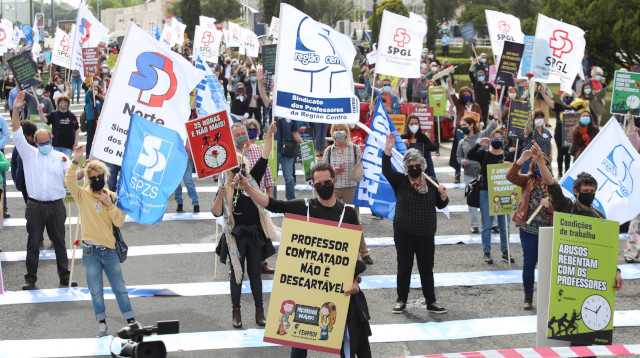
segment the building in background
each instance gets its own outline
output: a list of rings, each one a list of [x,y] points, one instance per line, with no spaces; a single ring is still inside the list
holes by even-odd
[[[113,8],[101,10],[101,22],[112,32],[125,32],[131,21],[137,24],[146,31],[151,32],[152,23],[156,23],[162,29],[162,21],[171,16],[165,13],[167,5],[171,4],[171,1],[165,0],[158,0],[156,1],[124,8]]]

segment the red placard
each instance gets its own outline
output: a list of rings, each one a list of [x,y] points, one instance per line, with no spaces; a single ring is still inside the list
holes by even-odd
[[[82,54],[84,70],[84,77],[100,76],[99,65],[99,56],[100,58],[99,48],[95,47],[91,48],[82,48]]]
[[[228,119],[226,110],[218,113],[195,119],[186,123],[189,144],[199,180],[238,166],[236,151],[231,130],[231,125]]]
[[[419,118],[421,130],[427,135],[429,139],[433,141],[435,136],[434,115],[434,109],[424,104],[413,103],[408,106],[407,111],[408,116],[411,115],[415,115]]]

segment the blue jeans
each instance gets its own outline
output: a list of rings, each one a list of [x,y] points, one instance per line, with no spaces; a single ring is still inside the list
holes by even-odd
[[[493,218],[490,214],[488,192],[487,190],[480,190],[481,229],[482,247],[484,252],[489,253],[491,250],[491,233]],[[498,225],[500,233],[501,249],[502,252],[506,252],[507,248],[506,215],[498,215]]]
[[[105,163],[108,168],[109,168],[110,174],[108,178],[108,182],[107,185],[110,191],[117,193],[118,179],[119,174],[121,170],[121,166],[109,163]]]
[[[80,99],[82,80],[80,77],[72,77],[71,86],[72,87],[71,96],[72,100],[76,95],[77,93],[77,98]]]
[[[53,149],[62,153],[63,153],[69,157],[71,157],[73,154],[73,150],[69,148],[61,147],[53,147]]]
[[[325,149],[325,141],[329,125],[328,123],[310,123],[313,129],[314,133],[314,148],[321,151]]]
[[[192,204],[195,206],[199,205],[199,199],[197,194],[195,185],[192,174],[193,166],[193,162],[190,160],[188,160],[184,175],[183,176],[183,181],[187,189],[187,192],[192,201]],[[174,192],[174,197],[177,203],[182,205],[183,201],[182,187],[179,182],[178,186]]]
[[[111,289],[116,299],[124,320],[133,319],[134,315],[129,297],[127,291],[119,259],[115,250],[111,249],[102,250],[91,247],[83,247],[83,253],[82,262],[85,269],[88,287],[91,294],[93,307],[97,322],[106,319],[103,287],[103,270],[109,281]]]
[[[535,269],[538,259],[538,242],[539,238],[537,234],[532,234],[520,229],[520,239],[523,252],[523,274],[522,272],[523,285],[525,294],[533,294],[533,290],[535,279]]]
[[[294,174],[295,176],[294,168],[294,164],[295,158],[291,158],[282,156],[279,151],[277,158],[278,164],[282,171],[285,180],[286,194],[286,199],[291,200],[295,199],[295,187]],[[274,190],[277,190],[277,186]]]

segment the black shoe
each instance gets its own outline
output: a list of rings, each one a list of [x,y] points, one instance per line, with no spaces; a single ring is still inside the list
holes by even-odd
[[[199,205],[195,205],[193,211],[194,213],[198,213],[200,212],[200,208]]]
[[[427,307],[427,312],[434,313],[443,314],[447,312],[446,308],[445,308],[437,303],[434,302],[433,304],[428,304]]]
[[[183,212],[183,204],[177,204],[177,207],[176,212]]]
[[[485,252],[484,255],[484,259],[485,263],[489,264],[493,264],[493,259],[492,259],[490,254],[489,252]]]
[[[475,234],[479,233],[479,228],[477,227],[473,227],[471,230],[471,232]]]
[[[406,309],[406,303],[401,301],[402,302],[396,302],[394,307],[392,311],[392,313],[397,314],[399,314],[405,311]]]
[[[60,285],[65,287],[69,287],[69,278],[65,278],[67,279],[60,279]],[[73,281],[71,283],[71,287],[78,287],[77,282]]]
[[[379,215],[375,214],[372,214],[372,217],[377,220],[379,220],[383,219],[383,217]]]
[[[501,256],[502,261],[507,262],[509,262],[508,251],[507,253],[506,251],[502,253],[502,258]],[[511,263],[514,263],[515,261],[512,255],[510,259]]]
[[[499,228],[497,226],[493,226],[495,227],[492,227],[492,232],[495,233],[499,233]]]
[[[34,282],[26,281],[24,285],[22,286],[22,290],[31,290],[35,289],[35,284]]]

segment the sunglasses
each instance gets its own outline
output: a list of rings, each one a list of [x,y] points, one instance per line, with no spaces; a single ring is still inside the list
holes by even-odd
[[[257,131],[257,128],[248,128],[248,131],[253,131],[251,130],[256,131]]]
[[[495,141],[499,142],[502,142],[503,140],[503,138],[501,137],[495,137],[490,139],[492,140],[490,141],[497,142]]]
[[[93,182],[104,179],[104,174],[99,174],[101,175],[89,177],[89,179],[92,183]]]
[[[313,188],[317,189],[323,186],[329,186],[333,185],[333,180],[326,180],[326,181],[312,184]]]
[[[421,164],[417,164],[413,165],[408,165],[407,168],[410,169],[421,169]]]
[[[234,174],[238,174],[242,170],[243,174],[244,173],[245,165],[243,164],[241,165],[240,166],[233,169],[232,168],[232,173]]]
[[[38,143],[38,146],[41,147],[46,146],[51,144],[51,141],[49,141],[42,143]]]

